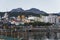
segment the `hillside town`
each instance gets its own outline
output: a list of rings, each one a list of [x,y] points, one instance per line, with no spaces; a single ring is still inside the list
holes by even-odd
[[[4,40],[4,38],[7,37],[11,37],[15,38],[11,40],[16,40],[14,39],[21,40],[43,40],[48,39],[55,40],[56,38],[56,40],[60,39],[60,35],[59,37],[60,33],[59,34],[60,30],[59,32],[60,28],[59,30],[60,27],[60,16],[55,15],[51,14],[50,14],[47,16],[41,15],[41,13],[39,17],[31,15],[30,14],[27,18],[25,15],[18,15],[17,17],[13,16],[14,17],[9,17],[8,13],[7,12],[4,14],[5,15],[1,17],[0,15],[0,35],[2,40]],[[32,23],[36,22],[39,23],[37,22],[44,23],[50,23],[51,25],[46,24],[48,25],[44,25],[42,26],[41,24],[37,25],[35,23],[35,26],[34,26],[28,23]],[[4,35],[5,37],[3,37]],[[8,40],[7,38],[6,40]],[[26,23],[28,24],[25,24]],[[39,25],[40,25],[40,26],[39,27]],[[17,39],[17,38],[18,38],[19,39]]]
[[[60,40],[60,0],[0,0],[0,40]]]
[[[21,15],[16,16],[18,17],[12,16],[14,17],[8,17],[10,16],[6,13],[5,12],[4,16],[1,17],[0,15],[0,22],[6,23],[10,23],[16,25],[27,23],[36,21],[40,22],[51,23],[56,24],[60,24],[60,16],[55,15],[51,14],[50,14],[47,16],[41,15],[41,13],[39,17],[31,15],[27,17],[24,15],[19,16]]]

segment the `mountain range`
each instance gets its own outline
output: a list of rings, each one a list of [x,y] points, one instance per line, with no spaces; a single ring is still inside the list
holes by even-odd
[[[21,8],[18,8],[14,9],[10,10],[12,11],[7,12],[8,14],[9,16],[13,16],[24,15],[28,16],[31,15],[36,16],[40,16],[40,14],[44,15],[46,15],[44,16],[49,15],[49,13],[47,13],[36,8],[32,8],[27,10],[25,10]],[[50,13],[50,14],[55,15],[56,15],[60,16],[60,13]],[[0,16],[3,16],[6,12],[0,12]]]
[[[9,12],[21,12],[25,11],[21,8],[15,8],[17,9],[13,9]]]
[[[29,12],[37,14],[48,14],[46,12],[42,11],[38,10],[40,9],[32,8],[28,10],[25,10],[21,8],[15,8],[17,9],[13,9],[9,12]]]

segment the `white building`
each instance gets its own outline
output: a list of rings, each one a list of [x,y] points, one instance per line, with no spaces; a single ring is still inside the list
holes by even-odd
[[[32,16],[27,18],[30,20],[31,20],[43,22],[43,21],[40,17]]]
[[[50,17],[48,19],[49,23],[56,23],[57,21],[57,15],[51,15],[51,14],[47,17]]]
[[[46,23],[50,21],[49,20],[48,18],[50,17],[46,16],[42,16],[41,20]]]
[[[59,17],[56,15],[49,14],[48,16],[44,16],[38,17],[32,16],[27,18],[30,20],[38,21],[48,23],[48,22],[51,23],[60,23],[60,17]]]
[[[49,14],[49,16],[43,16],[40,18],[44,21],[42,22],[48,23],[46,22],[53,23],[58,23],[60,21],[58,19],[60,18],[56,18],[59,16],[55,15]]]
[[[38,17],[32,16],[27,18],[30,20],[38,21],[42,22],[46,22],[45,23],[49,22],[49,16],[44,16]]]
[[[8,14],[6,12],[3,17],[3,18],[7,18],[8,16]]]
[[[56,22],[58,24],[60,24],[60,16],[58,16]]]
[[[4,19],[8,20],[8,14],[6,12],[2,18],[6,18]]]

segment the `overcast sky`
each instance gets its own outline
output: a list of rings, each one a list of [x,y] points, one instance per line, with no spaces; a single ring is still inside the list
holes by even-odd
[[[15,8],[22,8],[26,10],[32,8],[36,8],[40,10],[44,11],[48,13],[52,13],[55,12],[53,13],[60,12],[60,0],[0,0],[0,11],[3,12],[1,11],[5,12],[3,11],[9,11]]]

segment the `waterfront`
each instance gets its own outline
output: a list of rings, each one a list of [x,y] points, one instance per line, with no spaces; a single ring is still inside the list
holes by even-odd
[[[53,15],[45,16],[41,15],[43,16],[39,15],[39,17],[35,16],[31,15],[33,16],[28,16],[28,17],[24,15],[17,15],[17,17],[10,17],[9,18],[8,13],[4,13],[6,14],[2,17],[1,16],[0,23],[0,39],[5,40],[56,40],[54,39],[59,40],[60,38],[59,34],[60,36],[60,28],[59,19],[55,18],[57,17],[59,16]],[[46,19],[44,18],[49,17]],[[48,21],[45,20],[50,20]],[[41,16],[41,17],[40,18],[40,16]],[[57,20],[56,21],[56,19],[57,19]]]
[[[60,28],[49,28],[51,29],[47,28],[29,28],[31,29],[26,28],[24,32],[24,29],[22,29],[19,31],[17,30],[15,31],[3,29],[0,29],[0,38],[3,40],[21,40],[19,39],[24,40],[56,40],[54,39],[59,40],[60,38],[59,34],[60,36]]]

